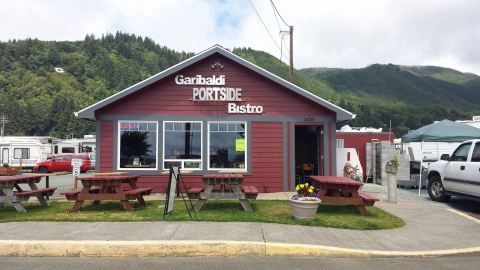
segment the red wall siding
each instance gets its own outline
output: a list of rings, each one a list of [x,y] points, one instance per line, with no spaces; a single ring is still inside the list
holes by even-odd
[[[251,161],[252,165],[251,170],[251,175],[245,175],[244,182],[245,185],[255,185],[260,192],[265,192],[265,184],[267,192],[279,192],[283,191],[283,123],[279,122],[272,123],[262,122],[253,122],[251,129],[251,137],[248,142],[251,146]],[[139,185],[153,188],[155,192],[165,192],[168,180],[168,176],[141,176],[139,180]],[[183,176],[182,178],[188,187],[202,187],[201,176]]]
[[[111,172],[113,165],[113,133],[114,135],[113,128],[113,121],[101,121],[100,140],[100,172]]]
[[[234,102],[240,104],[262,105],[264,109],[263,116],[286,115],[295,116],[302,115],[333,115],[332,112],[291,91],[220,55],[214,55],[206,59],[184,69],[176,74],[159,81],[153,84],[102,109],[101,114],[110,114],[165,115],[227,115],[227,101],[192,101],[192,85],[175,85],[174,75],[181,74],[187,76],[193,76],[199,74],[204,76],[225,75],[227,87],[242,88],[242,102]],[[218,61],[224,65],[223,70],[212,70],[210,66],[214,61]]]
[[[251,185],[255,185],[260,192],[265,192],[265,184],[267,188],[267,192],[278,192],[283,191],[283,124],[280,122],[271,123],[261,122],[252,122],[251,140],[251,159],[252,167],[251,169],[252,175],[244,178],[245,183]]]
[[[361,133],[341,132],[337,132],[336,139],[344,139],[344,148],[356,148],[363,170],[363,177],[366,177],[366,143],[370,142],[375,139],[381,141],[389,141],[393,142],[394,137],[393,133],[386,132],[378,133]],[[337,166],[341,166],[338,163]]]

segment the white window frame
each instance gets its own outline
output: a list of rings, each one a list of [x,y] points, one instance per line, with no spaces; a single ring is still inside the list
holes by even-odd
[[[207,124],[207,130],[208,128],[207,135],[207,152],[208,150],[207,159],[207,167],[209,171],[233,172],[248,172],[248,151],[249,147],[248,128],[247,121],[208,121]],[[210,124],[244,124],[245,128],[244,133],[245,131],[245,167],[241,169],[235,168],[211,168],[210,165]]]
[[[194,171],[199,171],[203,170],[203,122],[201,121],[163,121],[163,141],[162,145],[163,153],[162,170],[169,170],[169,168],[165,168],[165,162],[179,162],[181,163],[181,167],[183,170]],[[165,130],[166,132],[165,125],[167,123],[200,123],[200,134],[201,150],[200,159],[165,159]],[[190,162],[200,162],[200,164],[199,168],[184,168],[184,163],[185,161]]]
[[[154,171],[158,169],[158,165],[159,161],[158,156],[158,132],[159,134],[158,128],[158,121],[154,121],[134,120],[118,120],[117,125],[118,123],[117,130],[117,170],[122,171]],[[156,158],[155,167],[153,168],[121,168],[120,165],[120,156],[121,134],[121,124],[124,123],[152,123],[156,124]]]

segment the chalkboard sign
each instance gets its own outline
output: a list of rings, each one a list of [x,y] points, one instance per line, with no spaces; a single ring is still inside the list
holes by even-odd
[[[173,211],[174,205],[175,195],[178,183],[179,176],[180,172],[179,167],[171,167],[169,176],[169,180],[167,190],[166,198],[165,213],[168,214]]]
[[[186,186],[184,185],[186,184],[181,181],[181,177],[180,168],[178,167],[170,167],[169,180],[167,187],[166,194],[166,199],[164,211],[164,217],[172,212],[174,208],[175,196],[178,191],[177,187],[182,183],[183,187],[186,191]],[[191,212],[191,208],[193,211],[193,207],[192,203],[188,197],[188,200],[190,204],[190,208],[187,204],[185,196],[181,193],[179,192],[181,195],[190,218],[192,217]]]

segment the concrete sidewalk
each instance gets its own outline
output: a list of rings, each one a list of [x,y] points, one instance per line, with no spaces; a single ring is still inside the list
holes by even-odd
[[[406,226],[397,229],[387,230],[363,231],[306,226],[262,223],[216,222],[22,222],[0,223],[0,255],[38,256],[141,256],[236,255],[300,255],[397,256],[427,256],[475,252],[480,252],[480,221],[465,217],[447,208],[419,201],[402,200],[397,205],[381,201],[375,205],[405,220]]]

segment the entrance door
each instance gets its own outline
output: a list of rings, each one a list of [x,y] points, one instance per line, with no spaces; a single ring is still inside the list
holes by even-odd
[[[443,183],[445,187],[445,189],[453,191],[462,192],[464,191],[465,183],[464,185],[465,173],[465,169],[467,165],[467,160],[470,150],[472,143],[470,142],[461,145],[455,150],[446,166],[444,175],[444,179]]]
[[[9,164],[9,148],[2,148],[1,157],[1,162],[2,166],[4,164]]]
[[[465,174],[466,178],[464,192],[465,193],[478,196],[480,195],[480,142],[477,142],[475,145],[472,153],[470,162],[467,162],[466,167]]]
[[[309,175],[320,175],[322,171],[321,158],[321,132],[322,126],[314,125],[296,125],[295,128],[295,184],[309,182]]]

